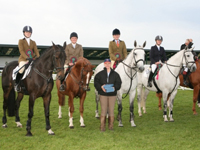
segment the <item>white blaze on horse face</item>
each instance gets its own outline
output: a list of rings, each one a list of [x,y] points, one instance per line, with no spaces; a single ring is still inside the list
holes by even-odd
[[[90,84],[89,83],[89,80],[90,74],[88,71],[86,81],[86,85]]]

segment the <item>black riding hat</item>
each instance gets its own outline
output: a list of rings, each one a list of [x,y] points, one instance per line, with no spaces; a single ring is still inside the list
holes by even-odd
[[[78,36],[76,32],[72,32],[70,35],[70,39],[73,37],[77,37],[78,39]]]
[[[163,37],[159,35],[155,37],[155,41],[159,40],[163,41]]]
[[[25,26],[23,29],[23,34],[24,32],[28,32],[32,33],[32,29],[31,26]]]
[[[115,30],[114,28],[112,35],[120,35],[120,30],[116,28]]]

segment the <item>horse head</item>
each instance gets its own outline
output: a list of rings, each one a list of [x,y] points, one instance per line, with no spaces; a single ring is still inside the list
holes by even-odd
[[[183,66],[184,65],[185,66],[192,72],[196,71],[197,68],[194,60],[194,56],[192,52],[193,52],[194,47],[190,49],[185,48],[187,49],[184,49]]]
[[[137,43],[135,40],[134,44],[135,48],[131,51],[133,52],[134,64],[135,65],[139,72],[143,72],[144,70],[145,57],[145,53],[144,48],[146,45],[146,40],[143,44],[143,46],[137,45]]]
[[[54,50],[53,60],[53,64],[55,69],[57,73],[57,77],[60,81],[61,80],[64,78],[64,65],[66,57],[65,51],[64,51],[66,47],[66,43],[65,41],[63,47],[58,45],[55,45],[52,41],[53,46],[52,46]]]
[[[82,87],[84,91],[90,91],[89,82],[93,74],[93,68],[95,68],[95,66],[90,63],[86,58],[82,57],[80,57],[76,63],[75,66],[77,69],[78,70],[79,70],[81,75],[81,79]]]

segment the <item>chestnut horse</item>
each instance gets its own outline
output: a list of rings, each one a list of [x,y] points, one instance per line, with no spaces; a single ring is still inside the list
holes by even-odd
[[[89,82],[93,73],[93,68],[96,67],[92,65],[86,58],[80,57],[73,67],[71,69],[65,79],[65,84],[66,86],[65,91],[59,91],[60,84],[60,80],[56,80],[57,90],[59,107],[59,111],[58,113],[59,117],[57,118],[62,118],[61,106],[64,106],[65,102],[65,95],[68,95],[68,99],[69,115],[69,126],[70,128],[74,128],[73,121],[73,117],[74,107],[73,100],[75,97],[79,97],[80,99],[80,119],[81,127],[85,127],[84,120],[83,121],[84,102],[86,95],[86,91],[89,91]]]
[[[200,60],[196,60],[198,61],[195,61],[197,67],[196,71],[191,73],[189,76],[189,86],[185,86],[183,83],[184,79],[183,81],[183,75],[180,74],[179,76],[180,82],[180,86],[187,87],[193,89],[193,106],[192,111],[193,109],[193,114],[195,115],[197,114],[196,109],[196,101],[197,103],[200,87]],[[162,93],[159,93],[155,95],[159,98],[159,105],[158,103],[159,109],[160,110],[162,109],[161,104]]]
[[[29,109],[28,118],[26,126],[27,133],[26,136],[32,136],[31,129],[31,122],[33,115],[34,102],[38,97],[42,97],[43,99],[45,116],[46,124],[46,130],[48,130],[48,134],[50,135],[54,135],[54,133],[51,129],[49,117],[49,110],[51,98],[51,92],[53,88],[54,82],[52,78],[52,74],[54,69],[56,69],[57,73],[57,78],[61,80],[64,78],[64,64],[66,57],[64,50],[62,46],[52,44],[54,45],[52,46],[45,51],[40,57],[33,61],[32,66],[32,68],[28,76],[23,80],[21,80],[21,83],[23,83],[29,95]],[[20,103],[23,98],[24,94],[25,94],[24,91],[18,92],[18,95],[16,101],[15,99],[14,82],[12,78],[13,68],[14,70],[17,65],[18,67],[18,61],[14,61],[9,63],[4,67],[2,75],[2,87],[4,94],[4,100],[3,105],[4,115],[2,119],[3,125],[2,127],[6,128],[7,126],[6,110],[8,110],[8,116],[15,116],[16,118],[15,123],[16,121],[17,127],[22,127],[22,124],[20,122],[19,111]],[[66,43],[65,42],[64,45],[64,49],[66,45]]]

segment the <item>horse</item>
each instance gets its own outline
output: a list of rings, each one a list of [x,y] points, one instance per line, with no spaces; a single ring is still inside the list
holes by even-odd
[[[149,66],[148,68],[147,66],[143,74],[139,73],[138,74],[138,85],[137,89],[138,97],[137,95],[138,105],[138,110],[139,116],[142,116],[141,110],[141,98],[143,102],[144,104],[143,109],[144,113],[146,113],[145,102],[149,91],[154,91],[159,92],[157,91],[162,91],[163,95],[162,94],[164,105],[163,117],[165,122],[167,122],[168,121],[167,116],[167,99],[170,99],[168,100],[169,112],[169,117],[171,122],[175,121],[174,120],[172,115],[173,113],[173,104],[175,96],[176,96],[178,87],[180,83],[178,76],[181,69],[183,65],[185,65],[189,68],[192,73],[196,70],[196,65],[193,58],[193,54],[192,52],[193,48],[190,49],[185,49],[178,52],[169,59],[161,68],[158,74],[159,78],[155,79],[156,78],[155,76],[153,80],[155,81],[156,85],[154,83],[152,87],[147,87],[148,76],[146,76],[146,72],[150,71],[149,70]],[[145,89],[145,91],[143,91],[143,86]],[[140,97],[144,94],[143,98]]]
[[[134,127],[137,125],[134,122],[134,100],[136,91],[137,81],[137,71],[142,72],[143,72],[144,68],[144,64],[145,56],[144,47],[146,46],[146,42],[144,42],[143,46],[137,45],[137,44],[136,40],[134,43],[134,47],[135,47],[129,54],[126,58],[126,59],[119,63],[115,70],[120,76],[120,77],[122,81],[121,89],[117,92],[118,106],[118,113],[117,118],[119,122],[118,126],[121,127],[123,127],[121,114],[122,111],[122,96],[125,92],[126,94],[127,95],[123,97],[124,99],[129,93],[130,112],[130,118],[131,126]],[[96,99],[95,97],[96,102],[96,106],[95,117],[99,119],[98,108],[99,96],[97,91],[95,91]],[[95,75],[102,70],[103,70],[104,66],[104,64],[102,63],[100,64],[99,64],[95,70]]]
[[[29,95],[29,109],[28,118],[26,126],[27,133],[26,136],[32,136],[31,129],[31,120],[33,116],[33,109],[35,100],[39,97],[42,97],[43,99],[45,115],[46,125],[46,131],[47,129],[49,135],[53,135],[55,134],[51,129],[49,117],[49,109],[51,98],[51,92],[53,88],[54,82],[52,78],[52,74],[54,70],[55,69],[57,73],[57,78],[61,80],[64,78],[64,64],[66,57],[64,50],[66,46],[66,43],[64,43],[64,48],[59,45],[55,45],[52,41],[53,45],[53,46],[49,47],[41,56],[33,61],[31,70],[27,77],[23,80],[21,80],[21,83],[23,83]],[[2,127],[6,128],[7,126],[6,110],[8,109],[8,116],[15,116],[15,121],[17,125],[17,127],[22,127],[22,124],[20,123],[19,110],[21,100],[22,100],[25,93],[22,91],[17,93],[17,99],[15,100],[14,82],[12,78],[13,69],[17,67],[18,65],[18,61],[12,61],[5,66],[2,73],[2,84],[4,101],[3,104],[4,115],[2,119],[3,123]]]
[[[85,127],[83,116],[84,107],[84,103],[86,96],[86,91],[88,91],[90,90],[89,85],[90,80],[92,75],[93,75],[93,68],[96,67],[92,65],[86,58],[82,57],[80,57],[75,64],[71,69],[65,79],[65,82],[64,82],[66,86],[65,91],[59,91],[60,84],[61,84],[59,80],[56,80],[57,91],[59,107],[58,116],[59,114],[58,118],[62,118],[62,116],[61,107],[65,105],[65,95],[68,95],[68,99],[69,115],[69,128],[72,129],[74,128],[73,121],[73,117],[74,107],[73,100],[75,97],[79,97],[80,99],[80,125],[81,127]]]
[[[198,99],[200,87],[200,75],[199,77],[200,73],[200,60],[196,61],[195,62],[195,63],[197,67],[196,71],[191,73],[189,76],[189,85],[187,86],[184,85],[183,80],[184,82],[183,75],[179,74],[180,83],[180,87],[181,86],[193,89],[193,106],[192,111],[193,109],[193,114],[195,115],[197,114],[195,104],[196,106],[196,103]],[[162,93],[157,94],[156,95],[159,99],[159,103],[158,105],[160,111],[162,109],[161,104]]]

